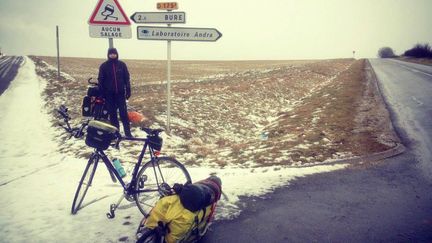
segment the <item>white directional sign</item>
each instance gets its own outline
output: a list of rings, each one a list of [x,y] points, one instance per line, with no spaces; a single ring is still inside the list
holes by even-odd
[[[137,26],[137,38],[140,40],[161,40],[184,41],[215,41],[219,39],[222,35],[219,31],[213,28],[191,28],[169,27],[163,27],[141,26]]]
[[[159,23],[163,24],[180,23],[185,23],[185,12],[135,12],[130,18],[136,23]]]
[[[89,29],[90,37],[99,38],[131,38],[131,23],[129,19],[119,4],[117,0],[99,0],[93,12],[92,13],[88,22],[89,24]]]

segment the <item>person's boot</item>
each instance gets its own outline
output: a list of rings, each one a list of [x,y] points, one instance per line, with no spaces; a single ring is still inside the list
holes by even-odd
[[[131,133],[130,128],[129,122],[125,123],[124,121],[123,125],[126,138],[127,137],[133,137]]]

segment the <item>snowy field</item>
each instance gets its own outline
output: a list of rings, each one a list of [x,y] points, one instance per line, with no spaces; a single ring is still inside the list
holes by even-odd
[[[111,203],[115,203],[123,192],[119,185],[113,184],[104,166],[100,166],[84,202],[84,208],[75,215],[69,214],[74,193],[86,163],[85,159],[74,158],[73,153],[59,152],[59,128],[51,127],[50,118],[41,95],[47,82],[36,75],[34,62],[27,58],[16,78],[5,93],[0,98],[0,187],[1,199],[0,228],[1,242],[135,242],[134,234],[142,216],[138,209],[132,204],[125,203],[117,210],[115,219],[110,220],[105,216]],[[250,169],[226,166],[222,169],[215,167],[187,167],[193,180],[202,179],[215,172],[222,180],[224,193],[228,196],[220,202],[215,219],[229,219],[239,214],[239,196],[262,196],[277,187],[287,185],[294,179],[316,173],[326,172],[344,168],[347,165],[321,165],[312,167],[296,168],[276,166]],[[68,142],[73,146],[84,141],[70,139]],[[124,149],[118,152],[125,157],[132,156]],[[165,135],[166,144],[170,142],[170,138]]]

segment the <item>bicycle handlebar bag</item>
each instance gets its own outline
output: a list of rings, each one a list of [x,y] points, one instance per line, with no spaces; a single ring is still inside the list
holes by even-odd
[[[149,146],[153,149],[157,151],[161,151],[162,146],[163,142],[163,139],[160,137],[156,135],[147,136],[149,137]]]
[[[86,145],[87,145],[94,148],[102,150],[106,150],[109,146],[111,142],[115,139],[115,134],[117,133],[118,129],[115,127],[109,124],[100,121],[94,120],[93,120],[88,123],[87,133],[85,141]]]

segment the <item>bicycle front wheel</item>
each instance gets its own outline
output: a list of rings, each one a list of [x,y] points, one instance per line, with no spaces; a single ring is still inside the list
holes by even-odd
[[[148,190],[150,191],[136,193],[134,198],[139,209],[146,217],[157,201],[162,197],[172,193],[172,188],[175,183],[184,184],[188,182],[191,183],[191,178],[187,170],[181,163],[174,159],[169,157],[160,157],[148,162],[143,166],[138,174],[135,187],[138,190]]]
[[[89,160],[83,174],[76,191],[72,205],[71,213],[76,214],[80,208],[88,189],[92,182],[97,166],[98,160],[95,155],[93,153]]]

